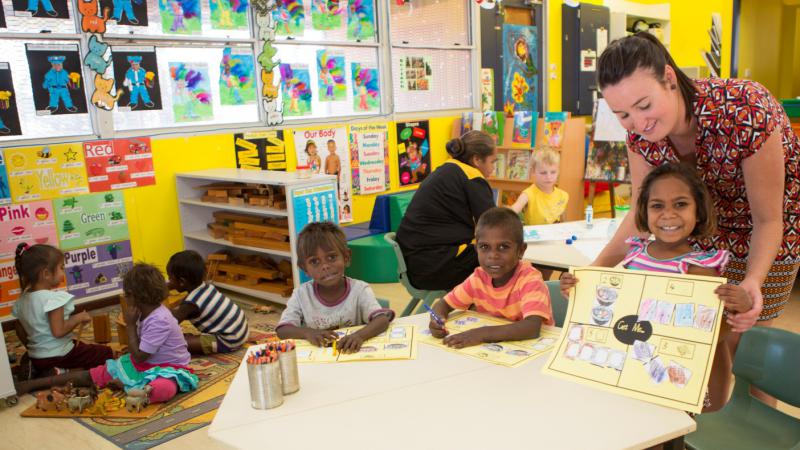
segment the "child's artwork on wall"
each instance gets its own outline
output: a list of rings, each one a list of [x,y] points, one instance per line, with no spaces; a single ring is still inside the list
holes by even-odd
[[[0,260],[14,259],[16,247],[21,243],[36,244],[46,244],[58,247],[58,242],[52,205],[51,201],[36,201],[36,202],[7,205],[0,208],[0,247]]]
[[[65,252],[65,272],[68,292],[79,298],[89,296],[108,291],[122,288],[122,278],[133,265],[133,259],[129,240],[76,249]]]
[[[300,130],[294,131],[294,140],[297,165],[309,165],[314,173],[321,173],[336,176],[339,208],[339,222],[352,222],[352,190],[350,160],[347,130],[343,127],[322,129]]]
[[[595,141],[590,148],[586,163],[585,178],[591,180],[630,182],[630,174],[628,169],[627,148],[625,142],[599,142]]]
[[[311,5],[312,25],[315,30],[331,30],[340,28],[342,25],[342,17],[344,13],[344,8],[347,3],[343,0],[311,0]]]
[[[375,34],[375,23],[374,0],[348,0],[348,5],[347,38],[350,40],[363,40],[373,38]]]
[[[697,413],[701,412],[719,335],[724,305],[713,290],[727,281],[723,278],[593,267],[569,269],[581,281],[571,290],[562,334],[543,370],[547,374],[664,406]]]
[[[275,22],[275,30],[277,35],[284,36],[300,37],[304,34],[305,22],[305,13],[303,0],[276,0],[276,7],[272,12],[273,18]]]
[[[5,161],[11,187],[12,201],[16,203],[54,198],[59,196],[80,194],[90,192],[87,183],[83,151],[80,143],[46,145],[45,146],[18,148],[8,148],[4,150]]]
[[[345,59],[343,55],[332,54],[329,50],[317,50],[317,63],[318,83],[319,101],[322,102],[346,100],[347,91],[345,78]]]
[[[209,72],[207,63],[191,62],[170,62],[169,66],[173,98],[173,114],[175,122],[183,122],[212,120],[214,116],[209,79]]]
[[[350,147],[353,187],[353,193],[364,195],[382,192],[390,188],[389,163],[388,125],[384,124],[350,125]]]
[[[400,62],[400,84],[401,90],[408,91],[426,91],[430,90],[433,75],[430,57],[426,56],[410,56],[408,57],[401,57]]]
[[[515,111],[514,116],[512,142],[512,146],[519,147],[531,148],[534,144],[533,140],[536,132],[536,119],[531,111]]]
[[[131,188],[155,184],[155,175],[150,141],[149,137],[132,138],[83,142],[90,192],[102,192],[111,190]]]
[[[281,76],[282,106],[282,111],[284,116],[301,116],[310,115],[312,111],[311,101],[312,96],[308,66],[303,64],[280,64],[279,68]]]
[[[235,48],[227,47],[223,50],[223,54],[220,66],[220,78],[219,82],[220,94],[220,101],[221,105],[235,105],[252,104],[256,102],[256,89],[255,78],[254,59],[248,48]]]
[[[53,200],[53,207],[56,217],[56,227],[59,235],[60,249],[68,250],[100,244],[114,242],[128,239],[128,228],[127,217],[122,192],[111,192],[64,197]]]
[[[480,75],[481,97],[481,112],[494,111],[495,96],[494,89],[494,72],[492,68],[482,68]]]
[[[378,111],[380,107],[378,68],[364,66],[360,63],[351,63],[352,88],[353,92],[353,106],[355,111]]]
[[[35,110],[37,115],[77,114],[87,113],[87,102],[82,85],[83,81],[80,54],[77,44],[26,44],[26,51],[31,80]]]
[[[504,111],[510,115],[519,110],[528,111],[537,110],[538,93],[536,92],[539,72],[537,65],[538,51],[536,37],[536,27],[519,25],[503,24],[503,93]]]
[[[16,92],[14,88],[10,64],[6,62],[0,62],[0,136],[22,135],[16,99]]]
[[[67,4],[68,0],[11,0],[15,16],[24,17],[50,18],[57,19],[70,19],[69,10]]]
[[[428,121],[420,121],[418,122],[396,122],[397,130],[398,160],[400,185],[403,186],[420,183],[431,173],[431,165],[429,133],[429,125]]]
[[[282,130],[276,130],[274,131],[265,131],[249,133],[242,133],[234,134],[234,142],[237,168],[257,170],[266,170],[287,171],[285,147]]]
[[[249,0],[210,0],[210,7],[211,25],[213,29],[234,30],[249,30],[247,11],[249,6]]]
[[[158,66],[154,47],[112,46],[112,60],[115,84],[119,96],[118,105],[121,112],[161,110],[162,104]]]
[[[162,32],[166,34],[201,34],[201,5],[200,0],[159,0],[159,7],[162,25]]]
[[[501,113],[494,111],[484,111],[482,119],[482,130],[491,136],[497,146],[502,146],[504,143],[505,116]]]
[[[565,131],[564,129],[566,121],[570,118],[570,112],[546,112],[544,119],[544,128],[543,132],[546,145],[557,148],[562,146]]]
[[[119,25],[145,27],[149,26],[147,0],[100,0],[100,10],[104,12],[107,8],[111,13],[109,20],[114,20]]]
[[[507,178],[513,180],[529,180],[531,151],[529,150],[508,150],[507,174]]]

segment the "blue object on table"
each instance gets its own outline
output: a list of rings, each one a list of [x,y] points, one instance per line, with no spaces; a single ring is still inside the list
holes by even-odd
[[[573,240],[572,242],[572,239],[568,239],[570,238],[566,239],[566,244],[568,245],[572,244]]]
[[[575,241],[578,239],[576,235],[572,235],[571,238],[574,242]]]

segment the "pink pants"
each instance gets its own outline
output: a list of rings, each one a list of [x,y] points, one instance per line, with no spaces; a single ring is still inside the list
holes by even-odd
[[[165,402],[170,400],[177,394],[178,388],[176,382],[170,379],[159,377],[148,384],[153,388],[150,394],[150,403],[156,403]],[[107,383],[113,379],[107,370],[105,365],[100,365],[89,370],[92,380],[99,388],[103,388]]]

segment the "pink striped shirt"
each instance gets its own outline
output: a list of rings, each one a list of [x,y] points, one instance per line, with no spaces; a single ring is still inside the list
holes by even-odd
[[[646,270],[659,272],[680,273],[687,273],[690,265],[715,269],[721,275],[729,259],[729,252],[725,250],[693,251],[677,257],[664,260],[655,258],[648,254],[647,248],[650,242],[636,237],[631,237],[625,241],[630,247],[626,256],[622,262],[623,267],[633,270]]]

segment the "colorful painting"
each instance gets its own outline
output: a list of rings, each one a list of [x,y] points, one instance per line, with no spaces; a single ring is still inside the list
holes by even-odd
[[[248,49],[235,49],[227,47],[223,50],[223,54],[220,66],[220,78],[219,82],[220,94],[220,101],[221,105],[235,105],[252,104],[256,103],[256,90],[254,62],[253,56]]]
[[[512,140],[512,146],[519,147],[524,147],[531,148],[533,145],[533,138],[535,135],[535,120],[531,111],[516,111],[514,114],[514,118]]]
[[[299,64],[280,64],[279,68],[281,76],[282,98],[282,111],[284,116],[301,116],[310,115],[312,111],[311,103],[312,95],[310,85],[310,77],[307,65]]]
[[[373,38],[375,35],[375,17],[374,0],[348,0],[347,39],[359,41]]]
[[[169,66],[173,98],[173,115],[175,122],[185,122],[211,120],[214,118],[214,114],[211,96],[208,65],[204,63],[188,62],[170,62]]]
[[[591,147],[586,161],[585,178],[591,180],[615,181],[629,183],[630,181],[630,174],[628,168],[627,150],[625,142],[600,142],[594,141]]]
[[[162,110],[162,104],[159,73],[156,55],[155,47],[139,46],[112,46],[112,61],[115,83],[119,97],[118,102],[119,110],[124,112],[154,110]]]
[[[536,27],[528,26],[503,24],[503,92],[504,112],[510,116],[516,111],[533,111],[538,109],[538,96],[537,90],[539,70],[537,66],[538,52],[536,37]]]
[[[46,244],[58,247],[58,240],[56,232],[52,201],[38,201],[36,202],[7,205],[0,207],[0,246],[0,260],[13,259],[15,255],[15,250],[20,243],[37,244]]]
[[[359,63],[351,63],[352,84],[353,98],[353,106],[355,111],[378,111],[380,107],[379,82],[378,73],[378,69],[364,66]]]
[[[166,34],[201,34],[201,4],[200,0],[159,0],[159,7],[162,25],[162,32]]]
[[[65,252],[65,270],[68,292],[79,298],[93,295],[122,288],[122,278],[133,265],[133,260],[130,241],[123,241],[76,249]]]
[[[342,27],[342,17],[344,13],[344,6],[345,2],[342,0],[311,0],[312,27],[317,30],[333,30]]]
[[[500,146],[504,145],[504,139],[505,117],[503,114],[495,111],[484,111],[482,118],[482,130],[488,134],[493,138],[495,145]]]
[[[297,165],[310,165],[313,173],[321,173],[336,176],[339,208],[339,222],[352,222],[352,190],[350,161],[347,130],[343,127],[303,130],[294,131],[294,140]]]
[[[78,44],[25,44],[28,64],[30,73],[34,104],[37,115],[83,114],[87,112],[87,102],[83,86],[81,59]]]
[[[422,121],[418,122],[397,122],[397,129],[398,161],[400,185],[403,186],[420,183],[430,174],[431,170],[430,142],[429,137],[429,125],[428,121]]]
[[[350,125],[350,146],[353,192],[355,194],[367,195],[386,191],[390,188],[389,163],[388,125],[383,124]]]
[[[564,129],[566,121],[570,118],[570,112],[546,112],[544,118],[544,128],[543,132],[546,145],[557,148],[562,147],[564,136]]]
[[[11,195],[9,181],[4,157],[2,149],[0,152],[0,205],[11,203]]]
[[[305,21],[305,12],[302,0],[276,0],[276,7],[272,12],[273,18],[276,23],[275,28],[276,34],[280,36],[287,36],[298,37],[304,35]]]
[[[234,143],[236,158],[236,164],[237,168],[256,170],[266,170],[287,171],[285,144],[282,130],[276,130],[274,131],[265,131],[249,133],[242,133],[234,134]]]
[[[249,6],[249,0],[210,0],[210,5],[211,25],[213,29],[234,30],[249,30],[247,11]]]
[[[149,136],[134,138],[83,142],[90,192],[102,192],[111,190],[131,188],[155,184],[155,175],[150,140]]]
[[[318,83],[319,101],[324,102],[345,100],[347,92],[345,77],[345,61],[344,56],[331,53],[328,49],[317,50],[317,61]]]
[[[5,62],[0,62],[0,137],[5,136],[12,136],[22,134],[17,105],[16,98],[16,92],[13,85],[12,74],[9,63]]]
[[[79,196],[58,198],[52,202],[56,217],[56,227],[59,235],[60,249],[68,250],[129,239],[127,216],[122,192],[106,192]]]
[[[4,149],[4,153],[13,202],[17,203],[55,198],[60,196],[81,194],[89,192],[86,175],[83,150],[80,143]]]

